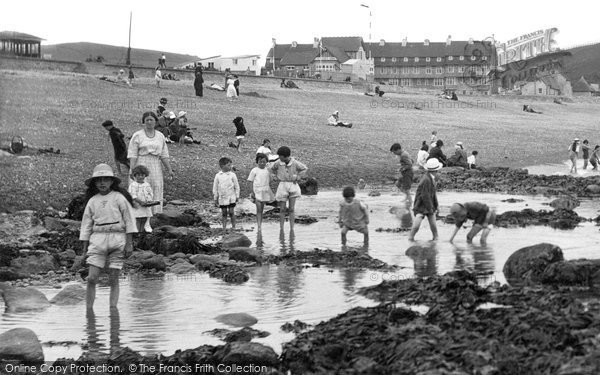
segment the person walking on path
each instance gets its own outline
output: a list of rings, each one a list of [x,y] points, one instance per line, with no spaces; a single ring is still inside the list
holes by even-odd
[[[438,233],[436,223],[436,213],[438,210],[438,202],[436,192],[436,174],[443,167],[440,161],[434,158],[435,159],[429,159],[426,164],[426,172],[422,177],[418,185],[415,197],[413,210],[415,215],[415,219],[408,238],[410,241],[414,241],[414,238],[420,227],[422,220],[427,217],[434,241],[438,239]]]

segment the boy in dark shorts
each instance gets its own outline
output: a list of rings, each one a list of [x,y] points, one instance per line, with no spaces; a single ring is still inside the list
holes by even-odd
[[[491,230],[488,225],[494,225],[496,218],[495,210],[491,209],[485,204],[478,202],[468,202],[464,204],[454,203],[451,207],[451,214],[455,221],[456,226],[450,238],[449,242],[452,242],[455,236],[465,222],[469,219],[475,220],[472,228],[467,235],[467,242],[472,243],[473,239],[479,232],[483,230],[480,241],[482,245],[486,245],[487,237]]]
[[[390,150],[394,155],[398,156],[399,162],[399,177],[396,182],[396,186],[406,195],[405,206],[409,210],[412,204],[412,199],[410,193],[411,186],[413,182],[413,161],[408,153],[409,152],[404,151],[399,143],[395,143],[391,146]]]
[[[129,161],[127,157],[127,146],[124,140],[124,135],[120,129],[116,128],[111,120],[107,120],[102,123],[102,126],[109,132],[109,136],[113,145],[114,151],[114,158],[118,173],[122,175],[121,165],[125,166],[124,174],[129,176],[129,171],[130,165]]]

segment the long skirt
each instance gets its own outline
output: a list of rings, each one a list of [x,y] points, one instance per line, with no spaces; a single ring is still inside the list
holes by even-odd
[[[152,214],[162,213],[163,209],[163,174],[162,165],[161,161],[159,157],[154,155],[144,155],[138,157],[137,165],[143,165],[147,167],[149,171],[149,175],[145,180],[151,185],[153,192],[153,199],[156,201],[160,201],[160,205],[152,206]]]

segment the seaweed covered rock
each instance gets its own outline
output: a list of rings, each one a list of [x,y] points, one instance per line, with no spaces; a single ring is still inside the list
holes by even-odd
[[[600,280],[596,280],[595,277],[596,273],[600,271],[600,260],[578,259],[580,260],[571,260],[552,263],[547,266],[541,274],[540,279],[544,284],[565,285],[573,285],[592,286],[596,285],[600,286]]]
[[[272,348],[259,343],[247,342],[233,342],[226,345],[215,352],[215,356],[224,364],[235,364],[241,366],[253,365],[254,366],[276,366],[280,363],[277,355]]]
[[[222,240],[222,247],[225,248],[248,247],[252,244],[252,241],[245,235],[241,233],[231,233],[224,236]]]
[[[552,211],[543,210],[537,211],[528,208],[520,211],[507,211],[497,216],[495,225],[502,227],[517,226],[524,227],[530,225],[547,225],[557,229],[574,229],[578,224],[586,219],[582,218],[575,211],[558,208]]]
[[[203,220],[201,216],[199,216],[196,210],[192,209],[185,209],[182,214],[176,213],[164,212],[156,214],[152,219],[152,226],[155,227],[167,225],[178,227],[200,226],[209,227],[210,225]]]
[[[42,347],[37,335],[31,330],[26,328],[15,328],[0,334],[0,362],[9,361],[13,361],[27,365],[39,365],[43,363],[44,359],[44,355]]]
[[[545,269],[551,264],[565,260],[564,259],[562,251],[558,246],[546,243],[539,244],[522,248],[510,255],[503,267],[503,273],[507,280],[510,284],[531,283],[536,283],[540,282]]]
[[[14,288],[4,283],[0,283],[0,294],[4,300],[5,308],[7,312],[20,312],[44,309],[48,307],[50,303],[44,294],[37,289],[32,287],[20,288]]]

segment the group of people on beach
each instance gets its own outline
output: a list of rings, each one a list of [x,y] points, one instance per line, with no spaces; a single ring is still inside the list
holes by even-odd
[[[600,164],[600,145],[595,145],[594,149],[592,150],[587,139],[585,139],[581,144],[579,138],[574,138],[568,149],[569,154],[569,158],[572,164],[570,171],[570,173],[577,173],[577,161],[579,157],[579,153],[582,152],[583,164],[583,170],[587,170],[588,162],[592,167],[592,171],[598,171],[598,167]]]

